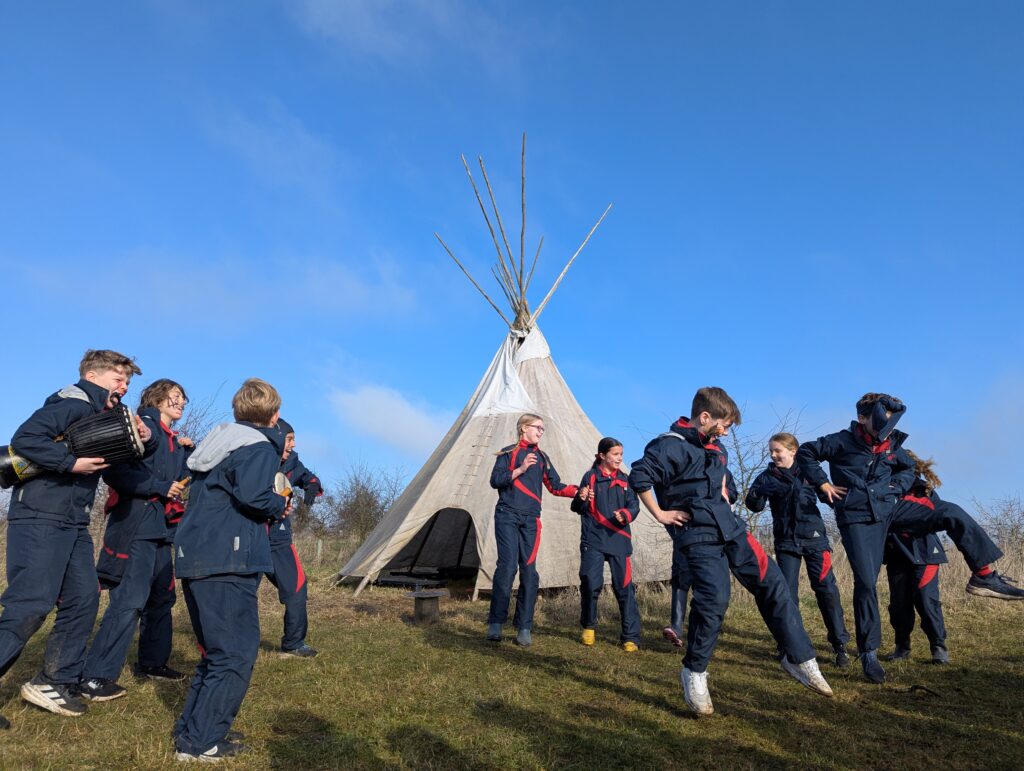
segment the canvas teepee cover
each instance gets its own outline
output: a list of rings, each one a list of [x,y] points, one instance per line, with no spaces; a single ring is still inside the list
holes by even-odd
[[[514,321],[508,319],[473,279],[443,241],[442,245],[507,324],[509,332],[469,401],[433,453],[373,532],[345,565],[338,577],[363,577],[357,592],[382,572],[412,568],[477,567],[476,590],[490,590],[497,556],[493,528],[497,491],[490,487],[489,478],[497,453],[517,440],[517,420],[524,411],[543,415],[547,430],[541,443],[565,484],[577,484],[592,462],[601,433],[588,419],[557,369],[536,320],[567,271],[605,215],[596,223],[535,312],[531,313],[525,295],[534,271],[525,272],[522,250],[517,265],[511,254],[497,207],[493,212],[506,249],[504,254],[474,182],[473,186],[497,249],[498,265],[493,272],[512,306]],[[570,500],[543,494],[542,533],[537,562],[541,588],[578,585],[580,518],[569,509]],[[668,580],[671,570],[671,542],[664,528],[643,510],[632,526],[634,555],[633,574],[636,581]],[[487,183],[486,171],[481,160],[481,170]]]

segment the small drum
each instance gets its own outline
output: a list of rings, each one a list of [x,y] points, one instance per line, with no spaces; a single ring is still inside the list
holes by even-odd
[[[129,408],[121,403],[111,409],[85,418],[71,425],[63,435],[54,440],[66,442],[75,458],[101,457],[109,464],[142,459],[144,452],[144,446],[139,436],[134,416]],[[44,469],[25,458],[16,454],[12,446],[0,447],[0,487],[6,488],[44,473]]]
[[[84,418],[69,427],[65,433],[65,438],[73,455],[78,458],[89,457],[103,458],[106,464],[135,461],[141,459],[144,453],[144,446],[139,436],[134,416],[129,408],[119,403],[109,410]]]
[[[290,483],[286,475],[280,472],[276,472],[274,480],[274,488],[275,492],[287,498],[292,495],[292,491]]]

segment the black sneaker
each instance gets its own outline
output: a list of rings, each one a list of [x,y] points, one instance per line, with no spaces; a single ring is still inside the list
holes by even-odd
[[[906,660],[910,658],[911,652],[909,646],[897,644],[893,652],[881,656],[881,659],[885,661],[891,661]]]
[[[879,664],[876,651],[866,651],[860,655],[864,675],[867,680],[876,684],[882,684],[885,680],[885,669]]]
[[[21,697],[26,701],[56,714],[73,717],[82,716],[87,710],[87,705],[75,692],[75,688],[70,685],[50,683],[43,679],[42,675],[38,675],[31,680],[23,684],[20,689]]]
[[[844,645],[839,645],[834,647],[834,664],[840,668],[845,668],[849,666],[850,662],[850,657]]]
[[[139,678],[149,678],[176,681],[180,681],[186,679],[186,675],[165,665],[156,667],[150,667],[139,664],[135,664],[133,668],[133,674]]]
[[[175,756],[175,760],[187,762],[191,762],[195,761],[200,762],[215,763],[225,759],[234,757],[248,750],[248,748],[244,745],[228,741],[223,741],[216,744],[205,752],[195,754],[183,751],[176,751]]]
[[[80,682],[77,689],[78,693],[91,701],[99,702],[112,700],[127,695],[127,690],[115,682],[105,678],[90,678]]]
[[[931,647],[932,663],[940,665],[950,664],[950,661],[948,651],[943,645],[935,645]]]
[[[318,655],[318,651],[303,643],[302,646],[296,649],[287,650],[283,649],[279,652],[280,657],[285,658],[291,657],[306,658],[314,657]]]
[[[973,573],[966,587],[966,592],[976,596],[1008,600],[1024,600],[1024,590],[1016,586],[1016,582],[1012,579],[1001,575],[994,570],[983,577]]]

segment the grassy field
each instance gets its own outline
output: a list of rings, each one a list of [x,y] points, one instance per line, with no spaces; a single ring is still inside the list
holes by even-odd
[[[355,599],[351,589],[332,587],[336,548],[327,549],[319,566],[311,543],[300,544],[310,581],[311,642],[322,654],[314,660],[280,660],[276,654],[282,611],[270,586],[260,592],[263,648],[236,726],[247,734],[251,752],[224,767],[247,768],[677,768],[1022,768],[1024,759],[1024,605],[969,599],[962,592],[967,573],[956,557],[943,578],[952,666],[930,666],[926,640],[916,631],[913,662],[889,666],[891,680],[881,688],[863,682],[856,667],[844,673],[823,662],[822,668],[837,694],[831,701],[815,695],[784,675],[771,657],[774,648],[748,596],[736,593],[709,673],[717,715],[697,721],[686,712],[678,683],[679,655],[658,634],[668,612],[668,592],[648,586],[640,593],[646,643],[638,654],[625,654],[618,648],[616,612],[605,603],[597,645],[588,650],[577,642],[578,597],[571,591],[540,598],[534,646],[527,650],[482,640],[487,604],[457,597],[443,602],[441,623],[423,629],[410,624],[411,603],[400,589],[371,589]],[[0,686],[0,710],[14,725],[0,736],[0,766],[6,768],[176,768],[169,732],[182,704],[186,683],[136,683],[127,670],[121,682],[130,689],[128,697],[94,706],[82,719],[61,718],[22,703],[16,689],[39,668],[47,624]],[[197,659],[183,602],[175,608],[174,666],[189,671]],[[801,606],[810,631],[823,656],[828,649],[819,615],[808,590]]]

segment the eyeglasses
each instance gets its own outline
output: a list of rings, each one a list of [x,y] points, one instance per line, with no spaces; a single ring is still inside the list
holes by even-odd
[[[531,424],[527,426],[527,427],[535,429],[541,433],[545,433],[545,427],[542,425],[535,424]]]

